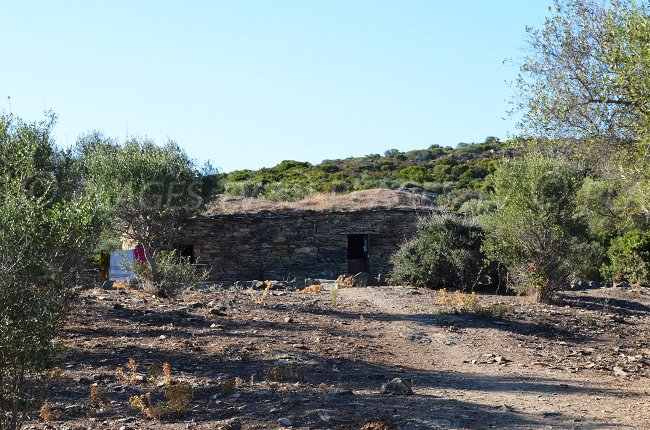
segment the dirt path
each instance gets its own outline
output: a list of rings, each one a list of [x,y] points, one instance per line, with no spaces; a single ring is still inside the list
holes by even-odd
[[[480,295],[482,310],[453,311],[453,297],[442,300],[437,292],[396,287],[342,289],[334,302],[329,292],[307,293],[275,290],[260,304],[261,292],[253,297],[246,291],[205,291],[189,293],[177,301],[162,300],[117,290],[90,289],[81,294],[81,305],[61,337],[67,346],[60,365],[62,372],[50,390],[49,406],[63,414],[60,421],[45,424],[34,421],[28,427],[132,429],[160,428],[179,429],[250,429],[291,427],[305,429],[481,429],[485,428],[514,429],[650,429],[650,297],[615,288],[567,293],[560,305],[536,305],[518,297]],[[170,363],[176,384],[188,383],[194,393],[187,412],[151,420],[129,405],[129,398],[150,392],[153,406],[165,404],[165,382],[159,371],[161,364]],[[396,377],[412,383],[413,395],[380,395],[381,386]],[[88,396],[94,385],[101,393],[93,405]],[[123,366],[132,358],[138,367],[131,370]]]
[[[394,291],[384,290],[379,293],[375,292],[371,301],[384,322],[378,326],[389,352],[395,359],[394,363],[417,371],[418,394],[429,398],[434,412],[438,403],[443,412],[451,399],[451,414],[445,418],[443,426],[478,428],[531,428],[548,426],[554,428],[640,428],[644,422],[650,429],[650,383],[647,377],[632,380],[615,376],[612,371],[593,373],[575,365],[574,357],[582,357],[576,350],[587,351],[590,356],[601,354],[608,348],[612,350],[622,342],[590,339],[586,342],[569,334],[541,331],[526,317],[498,320],[466,318],[462,315],[450,317],[431,317],[437,306],[425,293],[411,301],[403,295],[396,301]],[[344,298],[363,304],[368,302],[367,291],[349,290]],[[552,319],[563,322],[572,312],[540,308]],[[611,325],[612,337],[617,338],[617,327]],[[645,342],[642,330],[639,341]],[[420,311],[409,315],[408,310]],[[644,351],[649,352],[646,342]]]

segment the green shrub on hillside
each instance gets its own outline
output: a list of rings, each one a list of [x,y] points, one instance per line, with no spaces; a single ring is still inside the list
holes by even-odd
[[[286,160],[273,167],[260,169],[256,171],[246,170],[235,171],[227,174],[219,175],[220,187],[227,194],[290,201],[300,199],[302,195],[314,192],[329,192],[342,193],[375,188],[388,188],[393,189],[409,185],[419,187],[439,195],[456,192],[456,196],[446,199],[443,203],[449,203],[449,208],[456,209],[468,198],[463,196],[476,196],[470,192],[486,189],[485,178],[494,171],[505,150],[506,146],[493,137],[480,144],[463,144],[456,148],[433,145],[427,149],[403,152],[393,149],[386,151],[383,156],[378,154],[370,154],[364,157],[352,157],[341,160],[325,160],[318,165],[290,160]]]

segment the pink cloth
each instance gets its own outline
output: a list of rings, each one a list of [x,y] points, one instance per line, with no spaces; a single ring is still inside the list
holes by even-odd
[[[135,260],[140,262],[143,263],[147,261],[143,247],[139,247],[134,249],[134,258]]]

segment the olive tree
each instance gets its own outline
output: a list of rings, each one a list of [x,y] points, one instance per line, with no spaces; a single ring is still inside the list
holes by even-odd
[[[633,144],[648,133],[650,122],[650,70],[646,67],[650,56],[650,17],[647,4],[629,0],[602,1],[598,0],[556,0],[552,12],[542,28],[528,28],[528,54],[524,60],[517,83],[518,91],[517,106],[523,115],[523,131],[546,137],[598,139],[601,144]]]
[[[94,203],[76,193],[70,154],[57,149],[51,137],[54,117],[35,123],[25,123],[11,116],[3,115],[0,119],[0,234],[0,355],[0,430],[17,429],[40,397],[44,374],[53,364],[57,348],[55,336],[70,308],[73,289],[84,253],[92,246],[98,224]]]
[[[618,193],[622,199],[634,199],[640,213],[650,220],[650,178],[648,174],[650,163],[650,67],[650,4],[645,0],[556,0],[550,14],[541,28],[528,28],[527,54],[524,58],[516,85],[517,90],[513,112],[521,116],[520,127],[524,134],[551,139],[568,150],[567,154],[584,162],[593,174],[611,182],[626,193]]]
[[[159,282],[162,271],[158,268],[154,250],[171,248],[180,230],[190,217],[199,211],[211,189],[210,181],[214,172],[210,166],[200,168],[178,145],[170,141],[162,147],[147,139],[131,139],[121,144],[95,133],[80,138],[76,149],[86,188],[97,200],[105,216],[106,228],[122,238],[143,245],[152,283]]]
[[[591,250],[584,222],[576,213],[576,197],[583,180],[583,174],[565,160],[544,154],[528,154],[525,158],[504,162],[494,174],[492,179],[494,189],[492,197],[496,210],[480,217],[486,232],[483,249],[489,259],[503,265],[507,269],[509,284],[515,290],[533,295],[540,301],[548,301],[556,290],[566,287],[579,273],[592,266],[598,253]]]

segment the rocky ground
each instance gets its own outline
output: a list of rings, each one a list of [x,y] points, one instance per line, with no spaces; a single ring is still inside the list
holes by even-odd
[[[471,297],[400,287],[367,287],[315,292],[287,291],[204,290],[187,293],[175,300],[160,299],[125,290],[96,288],[82,291],[78,308],[60,336],[66,347],[47,397],[51,423],[34,418],[27,428],[174,429],[378,429],[650,429],[650,296],[629,289],[609,288],[567,292],[553,305],[538,305],[522,297],[479,294],[477,305]],[[193,396],[187,405],[185,396],[189,388]],[[166,362],[172,370],[162,370]]]

